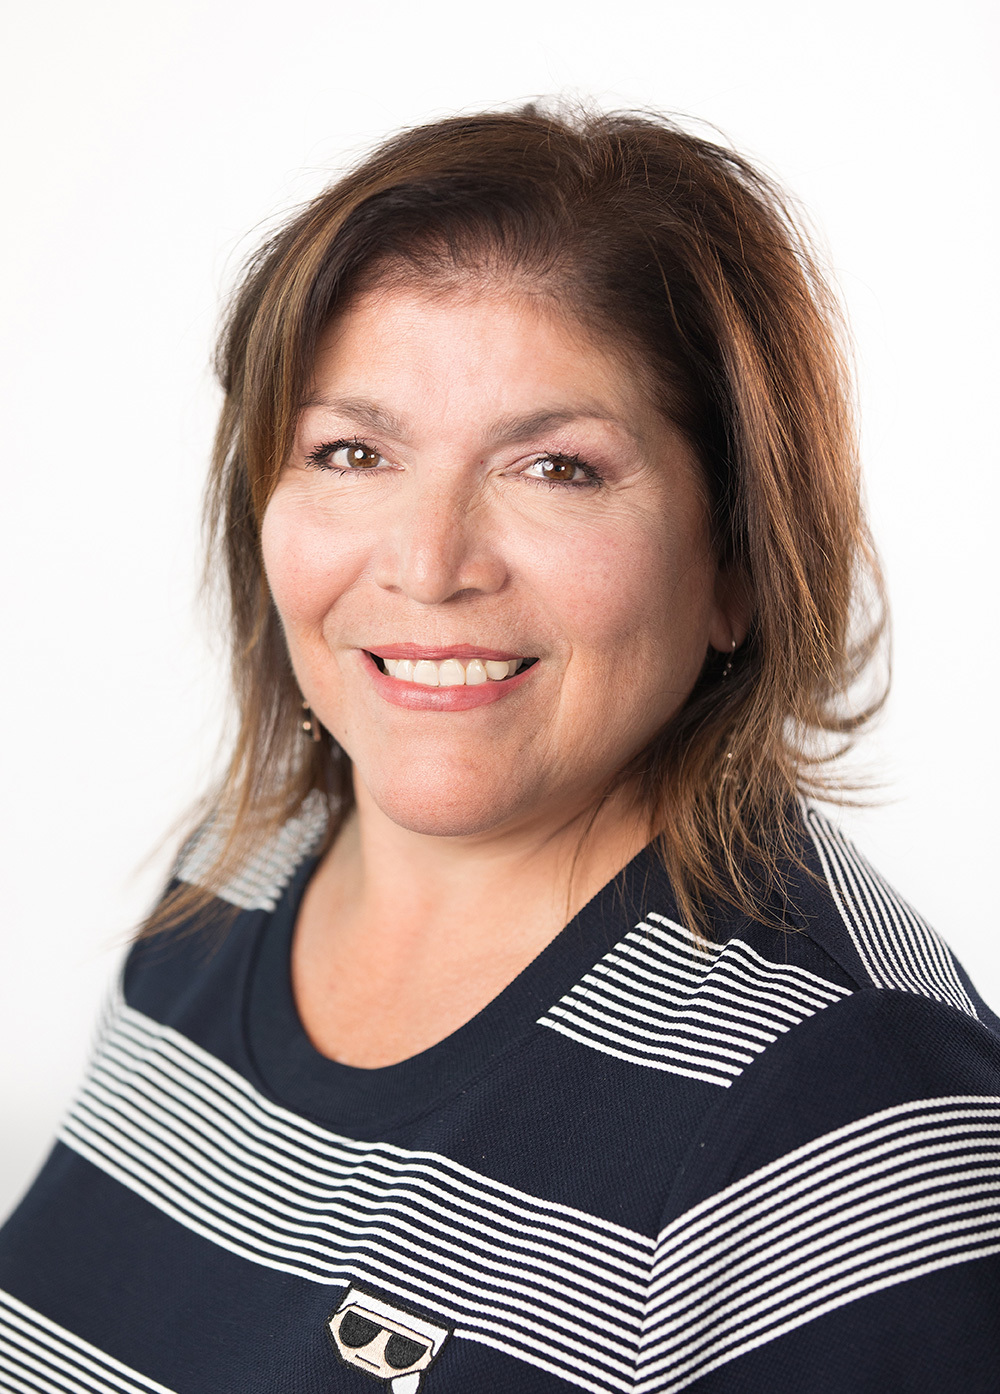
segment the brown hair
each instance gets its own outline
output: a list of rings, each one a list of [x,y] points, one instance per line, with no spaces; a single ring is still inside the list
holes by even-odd
[[[635,785],[683,911],[696,923],[714,898],[760,916],[762,887],[776,874],[784,807],[797,793],[836,794],[830,761],[884,700],[884,691],[851,706],[856,681],[872,659],[885,628],[883,587],[862,511],[850,390],[835,302],[780,192],[744,158],[657,115],[556,114],[533,107],[441,121],[398,134],[287,222],[255,256],[234,298],[216,361],[225,396],[207,497],[212,556],[224,564],[232,626],[233,673],[241,723],[227,774],[200,811],[225,831],[198,886],[182,885],[164,901],[148,926],[158,929],[195,911],[318,789],[330,799],[329,846],[352,802],[349,760],[327,733],[318,744],[303,739],[299,695],[261,562],[260,520],[289,451],[320,333],[359,289],[393,276],[514,275],[559,292],[584,323],[632,348],[663,411],[692,441],[705,472],[719,558],[741,578],[751,613],[750,630],[725,678],[724,659],[711,656],[685,705],[618,777]]]

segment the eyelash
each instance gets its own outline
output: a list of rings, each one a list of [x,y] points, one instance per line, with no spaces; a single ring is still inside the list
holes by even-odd
[[[538,455],[531,462],[531,466],[545,462],[575,466],[582,474],[584,479],[568,481],[547,480],[525,475],[531,482],[545,485],[549,488],[558,490],[599,487],[604,483],[602,475],[579,455],[556,452],[549,452]],[[336,440],[321,444],[306,456],[308,466],[342,475],[346,474],[363,475],[381,472],[372,467],[366,469],[332,465],[328,461],[338,451],[345,448],[359,449],[378,455],[375,449],[359,438]]]
[[[533,476],[525,476],[533,482],[547,485],[550,489],[587,488],[600,487],[604,482],[603,476],[579,455],[556,452],[549,452],[535,457],[530,464],[534,465],[543,462],[575,466],[582,474],[584,479],[569,481],[557,481],[540,479]]]
[[[348,467],[340,467],[328,463],[331,456],[341,449],[352,448],[368,451],[373,454],[379,454],[358,437],[348,439],[340,439],[321,444],[306,455],[307,464],[315,468],[341,474],[360,474],[377,472],[373,470],[352,469]]]

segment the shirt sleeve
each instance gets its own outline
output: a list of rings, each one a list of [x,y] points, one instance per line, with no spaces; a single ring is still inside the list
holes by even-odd
[[[990,1029],[951,1006],[902,991],[860,991],[788,1032],[719,1100],[690,1149],[668,1203],[659,1237],[644,1326],[636,1389],[643,1394],[888,1394],[938,1394],[946,1388],[969,1394],[995,1394],[1000,1381],[1000,1043]]]

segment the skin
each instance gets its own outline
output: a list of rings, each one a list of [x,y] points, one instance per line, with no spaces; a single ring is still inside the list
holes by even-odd
[[[407,1057],[445,1037],[489,1002],[648,840],[626,791],[601,799],[610,779],[685,700],[711,647],[725,652],[744,630],[732,587],[712,556],[703,487],[692,449],[649,401],[627,359],[541,298],[517,289],[469,287],[387,289],[360,297],[331,326],[319,346],[312,389],[263,523],[263,560],[302,693],[353,762],[358,808],[310,882],[295,930],[292,985],[303,1024],[318,1050],[345,1063],[371,1068]],[[409,709],[388,701],[369,654],[400,643],[449,648],[471,645],[538,660],[499,700],[467,710]],[[569,871],[585,825],[597,817],[574,877]],[[343,439],[360,443],[353,451],[323,449]]]

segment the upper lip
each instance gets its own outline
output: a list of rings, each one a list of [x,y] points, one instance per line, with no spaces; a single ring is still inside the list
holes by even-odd
[[[511,651],[463,644],[427,646],[415,644],[371,645],[367,651],[383,659],[421,661],[419,660],[442,661],[450,658],[506,661],[525,658],[529,655]]]

